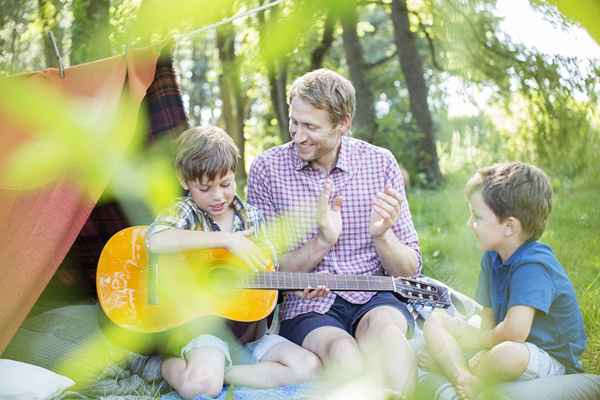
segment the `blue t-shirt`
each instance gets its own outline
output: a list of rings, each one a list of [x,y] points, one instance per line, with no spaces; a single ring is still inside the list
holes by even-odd
[[[580,357],[585,348],[586,342],[583,319],[576,298],[574,289],[564,269],[548,246],[535,241],[528,241],[518,248],[504,264],[496,251],[488,251],[483,255],[481,263],[482,268],[476,297],[481,304],[493,310],[496,324],[503,321],[510,307],[518,305],[530,306],[536,310],[530,333],[527,341],[536,345],[550,354],[564,365],[568,373],[583,372]]]

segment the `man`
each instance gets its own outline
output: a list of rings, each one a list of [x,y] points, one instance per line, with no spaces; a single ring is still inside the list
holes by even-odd
[[[248,202],[262,211],[268,220],[290,212],[314,227],[296,246],[280,258],[280,269],[286,271],[365,275],[382,274],[408,277],[418,275],[422,266],[418,241],[406,199],[402,174],[394,157],[389,151],[349,137],[355,105],[355,91],[350,81],[330,70],[320,69],[306,74],[295,81],[289,94],[291,142],[269,150],[255,160],[250,170],[248,185]],[[376,365],[381,366],[386,387],[401,395],[411,394],[416,378],[415,357],[405,337],[413,331],[414,321],[406,306],[390,293],[356,292],[336,292],[316,299],[311,292],[303,296],[287,293],[280,310],[281,335],[317,354],[326,365],[361,368],[364,356],[377,357]],[[316,200],[317,207],[302,207]]]

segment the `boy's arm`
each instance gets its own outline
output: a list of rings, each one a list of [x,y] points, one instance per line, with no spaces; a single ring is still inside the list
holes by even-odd
[[[504,320],[491,330],[488,330],[487,336],[484,343],[484,348],[490,348],[498,344],[507,341],[524,343],[529,335],[532,326],[535,313],[535,309],[531,307],[522,305],[515,305],[517,306],[510,307]]]

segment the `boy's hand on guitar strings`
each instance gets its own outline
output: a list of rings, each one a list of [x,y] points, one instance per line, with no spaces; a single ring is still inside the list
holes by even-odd
[[[253,236],[253,231],[249,230],[238,232],[232,233],[230,239],[228,240],[227,247],[232,253],[243,261],[252,271],[259,271],[266,270],[269,264],[269,259],[265,254],[263,250],[256,245],[253,241],[247,238]]]

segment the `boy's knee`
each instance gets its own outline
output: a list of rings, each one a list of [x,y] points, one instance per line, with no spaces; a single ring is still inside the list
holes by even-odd
[[[522,373],[527,367],[529,359],[529,351],[524,343],[507,341],[498,344],[489,350],[482,362],[484,363],[483,369],[491,372],[495,372],[503,377],[507,379],[514,379],[522,374]]]
[[[221,392],[223,384],[223,377],[215,373],[207,372],[200,372],[196,371],[188,374],[183,378],[181,388],[177,392],[185,398],[195,399],[200,394],[211,397],[216,397]]]

